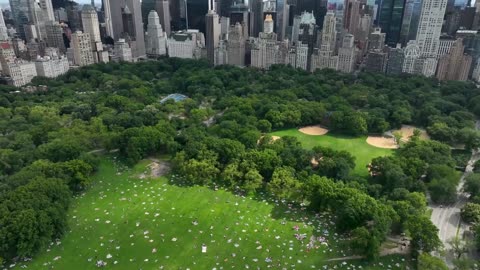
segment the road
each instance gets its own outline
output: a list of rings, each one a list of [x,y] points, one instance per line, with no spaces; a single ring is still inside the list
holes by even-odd
[[[457,188],[458,199],[456,203],[452,205],[441,207],[437,205],[430,205],[432,211],[431,220],[435,226],[436,225],[439,230],[439,237],[446,249],[451,248],[447,241],[457,236],[457,230],[460,237],[463,233],[465,226],[461,226],[460,214],[460,210],[465,204],[467,200],[467,197],[465,193],[463,193],[463,187],[465,182],[465,178],[468,174],[472,172],[473,168],[473,164],[480,159],[480,151],[477,150],[473,152],[472,156],[468,163],[468,164],[464,173],[461,177],[460,182]],[[476,128],[480,130],[480,121],[476,121]]]

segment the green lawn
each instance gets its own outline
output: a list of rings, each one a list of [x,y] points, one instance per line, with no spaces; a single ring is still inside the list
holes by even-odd
[[[353,173],[360,175],[365,176],[368,172],[366,167],[374,157],[391,155],[394,151],[390,149],[384,149],[372,146],[366,143],[366,136],[358,137],[350,137],[328,134],[321,136],[307,135],[298,131],[297,129],[289,129],[271,133],[271,135],[280,136],[292,136],[297,137],[304,147],[310,149],[318,145],[331,148],[337,150],[344,150],[350,152],[356,159],[356,166]]]
[[[269,264],[271,269],[320,269],[325,265],[335,265],[343,262],[326,262],[328,258],[349,256],[348,248],[342,252],[347,242],[333,233],[331,218],[327,215],[316,215],[279,203],[260,201],[242,197],[223,190],[215,191],[202,187],[183,187],[170,184],[166,178],[150,179],[138,179],[148,162],[144,161],[132,170],[118,171],[116,164],[109,160],[103,160],[95,179],[95,183],[87,193],[75,199],[69,215],[70,230],[61,241],[44,251],[31,262],[27,263],[28,269],[67,269],[71,270],[98,269],[95,265],[96,260],[107,261],[107,269],[247,269],[267,269]],[[318,236],[323,235],[328,241],[328,246],[315,242],[316,247],[307,252],[306,245],[312,235]],[[377,269],[378,265],[349,260],[348,265],[362,265],[364,269]],[[305,233],[308,239],[301,242],[295,238],[293,228],[296,224],[300,228],[298,233]],[[207,245],[207,253],[200,252],[202,244]],[[272,258],[272,263],[266,263],[266,258]],[[394,260],[404,265],[399,257]],[[192,224],[196,220],[198,225]]]

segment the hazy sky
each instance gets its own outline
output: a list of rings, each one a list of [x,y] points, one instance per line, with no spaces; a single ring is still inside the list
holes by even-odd
[[[77,3],[85,4],[89,3],[88,4],[92,2],[89,0],[76,0]],[[9,4],[9,0],[0,0],[0,5]],[[96,0],[94,1],[98,4],[102,1],[100,0]]]

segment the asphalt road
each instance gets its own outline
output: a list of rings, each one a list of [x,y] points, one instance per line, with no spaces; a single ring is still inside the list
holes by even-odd
[[[448,241],[453,238],[457,236],[457,229],[458,231],[458,235],[462,237],[465,226],[461,226],[460,214],[460,210],[465,204],[467,200],[467,195],[463,192],[463,188],[466,176],[473,171],[473,165],[476,161],[480,159],[480,151],[477,150],[473,153],[471,158],[469,161],[465,171],[460,180],[457,190],[458,198],[456,203],[452,205],[446,205],[442,207],[438,205],[429,205],[432,210],[431,220],[435,226],[436,225],[439,230],[439,237],[442,242],[447,250],[450,248]],[[480,121],[477,121],[476,126],[477,129],[480,129]]]

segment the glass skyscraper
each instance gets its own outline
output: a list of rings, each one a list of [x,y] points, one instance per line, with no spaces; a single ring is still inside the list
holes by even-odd
[[[378,25],[382,28],[382,32],[386,33],[386,43],[390,46],[395,47],[400,40],[400,36],[405,6],[405,0],[383,0],[380,7],[379,11],[378,20]]]

